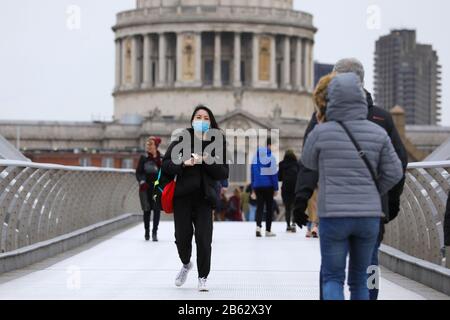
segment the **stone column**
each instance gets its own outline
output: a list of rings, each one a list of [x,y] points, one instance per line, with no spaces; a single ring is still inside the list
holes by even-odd
[[[233,71],[234,77],[234,87],[240,87],[242,86],[241,77],[241,33],[235,33],[234,36],[234,57],[233,61],[234,65],[234,73]]]
[[[295,85],[295,90],[302,91],[303,89],[303,85],[302,81],[303,77],[302,78],[303,69],[302,65],[303,53],[303,43],[301,38],[296,38],[296,42],[295,61],[295,82],[294,87]]]
[[[290,65],[291,58],[290,51],[290,38],[289,36],[285,36],[283,40],[283,74],[282,85],[283,89],[290,90],[291,88],[291,78],[290,74],[291,70]]]
[[[120,89],[122,82],[122,40],[120,39],[116,39],[115,44],[116,48],[115,59],[116,59],[115,64],[115,91],[120,90]]]
[[[152,66],[151,61],[151,50],[152,52],[151,43],[151,39],[150,34],[145,34],[144,36],[143,53],[143,80],[142,87],[144,88],[148,88],[152,86],[152,81],[151,77],[152,69],[151,71]]]
[[[175,86],[176,78],[176,71],[175,67],[176,59],[176,40],[175,42],[171,41],[169,43],[169,40],[167,44],[168,48],[168,52],[170,52],[170,58],[167,59],[167,78],[168,86],[174,87]]]
[[[310,78],[311,74],[310,70],[311,66],[311,60],[312,58],[310,48],[310,44],[309,40],[305,40],[304,42],[305,50],[305,57],[304,68],[305,66],[304,75],[304,79],[305,90],[309,92],[313,91],[312,90],[311,85],[311,80]]]
[[[221,35],[220,31],[215,33],[214,50],[214,82],[213,82],[215,87],[221,87]]]
[[[176,82],[175,86],[181,86],[182,80],[182,54],[183,56],[182,50],[183,52],[182,44],[183,34],[181,33],[177,33],[176,36]]]
[[[257,87],[259,82],[259,41],[260,35],[255,33],[253,34],[252,43],[252,87]]]
[[[202,59],[202,41],[201,32],[197,32],[199,33],[195,33],[195,81],[195,85],[200,86],[202,86],[202,77],[201,73],[202,67],[201,69]]]
[[[312,92],[313,91],[314,81],[314,71],[313,50],[313,44],[311,40],[306,40],[305,45],[305,87],[308,92]]]
[[[166,65],[167,66],[166,52],[167,47],[166,36],[164,33],[160,33],[159,36],[159,67],[158,82],[157,86],[160,87],[166,87],[167,71]]]
[[[277,87],[276,78],[276,40],[275,35],[271,35],[270,38],[271,45],[270,66],[270,86],[271,88],[275,88]]]
[[[129,39],[127,38],[123,38],[121,41],[121,85],[123,89],[127,84],[126,74],[126,70],[127,58],[126,60],[127,54],[127,43]]]
[[[132,85],[134,89],[139,88],[140,86],[139,80],[140,72],[138,66],[138,52],[139,48],[137,36],[133,36],[132,39],[131,59],[132,81]]]
[[[315,76],[314,67],[314,42],[312,39],[310,42],[310,67],[309,71],[310,85],[310,89],[312,93],[314,90],[314,74]]]

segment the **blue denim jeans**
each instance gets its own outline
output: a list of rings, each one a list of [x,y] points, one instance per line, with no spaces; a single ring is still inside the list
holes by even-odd
[[[256,221],[256,206],[250,205],[249,206],[249,214],[247,220],[248,221]]]
[[[380,245],[381,245],[381,241],[380,237],[378,237],[376,242],[375,245],[372,255],[371,265],[379,267],[379,262],[378,258]],[[372,288],[374,289],[370,289],[369,292],[370,300],[378,300],[379,288]],[[379,284],[379,269],[377,274],[376,275],[377,281]]]
[[[349,256],[348,284],[350,288],[351,300],[369,300],[369,292],[367,284],[368,276],[368,267],[370,266],[379,232],[380,218],[322,218],[319,230],[322,261],[321,272],[322,270],[323,300],[344,300],[344,286],[346,275],[347,256]]]

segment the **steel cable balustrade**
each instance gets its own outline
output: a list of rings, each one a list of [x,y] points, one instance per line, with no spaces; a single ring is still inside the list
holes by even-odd
[[[406,181],[404,191],[401,200],[401,206],[399,216],[392,222],[387,225],[384,244],[390,246],[414,257],[428,261],[441,266],[445,265],[450,269],[450,251],[448,247],[444,249],[444,233],[443,229],[445,212],[448,194],[450,190],[450,161],[443,162],[427,162],[413,163],[409,164],[406,175]]]
[[[118,217],[127,213],[141,213],[140,205],[134,170],[126,170],[86,167],[77,167],[17,161],[0,160],[0,253],[5,253],[40,242],[52,239],[89,226]]]

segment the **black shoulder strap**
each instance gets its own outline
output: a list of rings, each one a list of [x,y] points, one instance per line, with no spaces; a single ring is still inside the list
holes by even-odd
[[[379,191],[379,188],[377,176],[365,153],[362,149],[359,144],[351,133],[348,128],[343,122],[339,121],[336,122],[345,130],[343,131],[345,131],[357,150],[361,159],[363,160],[370,173],[378,191]]]

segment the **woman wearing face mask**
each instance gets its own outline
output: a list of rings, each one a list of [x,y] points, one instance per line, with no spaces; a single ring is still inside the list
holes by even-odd
[[[151,212],[153,209],[154,216],[153,220],[152,239],[154,242],[158,241],[157,234],[160,217],[160,209],[152,198],[154,183],[157,178],[159,169],[161,168],[162,162],[162,158],[158,148],[161,142],[161,138],[151,136],[146,143],[146,148],[147,154],[140,157],[136,171],[136,178],[139,184],[139,194],[141,202],[141,206],[144,213],[145,241],[149,241],[150,237],[149,233]]]
[[[177,178],[173,201],[176,245],[180,259],[183,265],[175,281],[176,286],[180,287],[186,282],[187,276],[192,267],[191,259],[192,249],[192,240],[194,233],[197,249],[197,265],[199,281],[198,286],[199,291],[208,291],[206,283],[210,271],[212,234],[213,228],[213,216],[212,212],[217,203],[216,185],[218,181],[228,179],[229,169],[225,159],[226,147],[225,136],[218,126],[213,114],[209,108],[201,105],[194,110],[191,119],[191,127],[184,131],[183,138],[173,141],[165,154],[162,167],[164,172]],[[212,144],[220,146],[212,152],[208,149],[211,153],[205,152],[205,148]],[[208,137],[217,133],[221,138],[217,141]],[[185,139],[189,140],[187,149]]]

